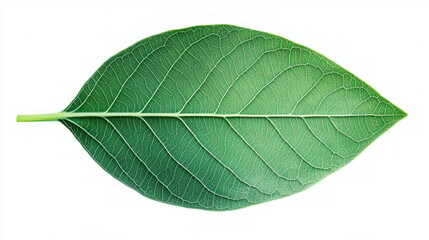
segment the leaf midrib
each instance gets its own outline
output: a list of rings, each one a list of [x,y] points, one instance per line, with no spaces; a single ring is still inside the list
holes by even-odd
[[[348,117],[405,117],[407,114],[306,114],[302,115],[296,114],[230,114],[204,113],[153,113],[131,112],[60,112],[56,113],[43,114],[29,115],[17,115],[17,122],[44,121],[52,121],[62,119],[82,117],[102,117],[106,118],[111,117],[138,117],[142,118],[147,117],[169,117],[176,118],[199,117],[235,118],[289,118],[312,118],[325,117],[329,118]]]

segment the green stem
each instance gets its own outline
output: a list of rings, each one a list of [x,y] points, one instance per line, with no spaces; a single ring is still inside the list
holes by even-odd
[[[44,121],[54,121],[59,119],[64,118],[64,112],[59,112],[57,113],[42,114],[26,115],[18,115],[16,119],[18,123],[19,122],[25,122]]]

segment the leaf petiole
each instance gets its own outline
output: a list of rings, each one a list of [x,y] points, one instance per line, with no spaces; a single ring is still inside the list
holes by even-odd
[[[65,113],[63,112],[58,112],[56,113],[43,114],[25,115],[17,115],[17,119],[16,117],[17,122],[25,122],[44,121],[54,121],[65,117]]]

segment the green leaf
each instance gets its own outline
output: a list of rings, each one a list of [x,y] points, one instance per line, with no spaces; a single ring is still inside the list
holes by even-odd
[[[313,50],[272,34],[229,25],[209,25],[170,31],[147,38],[120,52],[105,62],[85,84],[77,96],[64,111],[52,114],[18,116],[18,121],[34,121],[59,120],[71,131],[96,162],[111,175],[143,195],[161,202],[187,207],[211,210],[227,210],[240,208],[290,195],[302,191],[348,163],[384,132],[407,115],[354,75]]]

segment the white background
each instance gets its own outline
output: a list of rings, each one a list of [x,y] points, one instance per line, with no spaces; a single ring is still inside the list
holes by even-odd
[[[212,1],[208,2],[198,1],[68,1],[49,0],[37,1],[10,0],[1,2],[0,97],[0,143],[2,188],[0,201],[2,218],[0,233],[4,239],[281,239],[428,239],[429,213],[428,101],[429,49],[429,5],[427,1],[357,1],[347,4],[342,1]],[[309,47],[325,55],[361,78],[410,115],[383,135],[347,166],[306,191],[290,197],[231,212],[209,212],[172,206],[150,200],[129,189],[103,171],[89,156],[66,128],[57,122],[15,123],[16,114],[47,113],[56,112],[65,108],[92,73],[110,56],[141,39],[164,31],[196,25],[226,23],[274,33]]]

